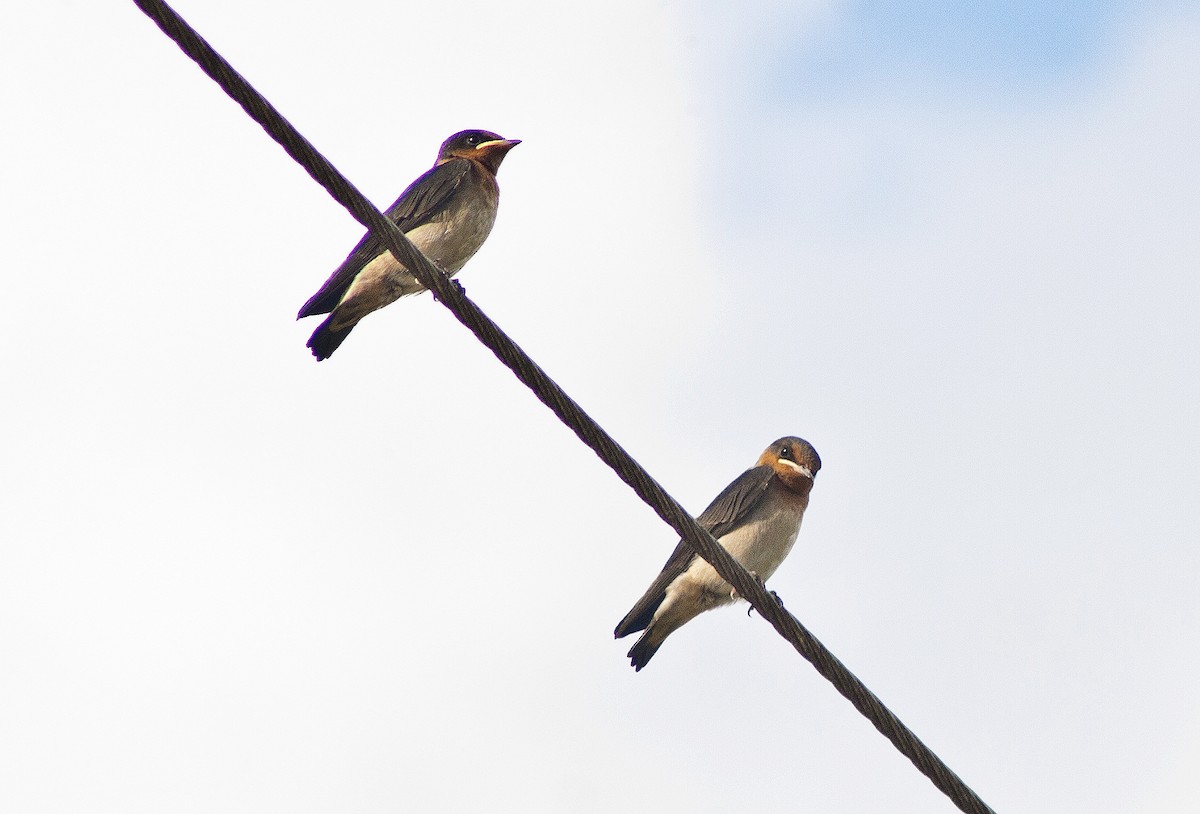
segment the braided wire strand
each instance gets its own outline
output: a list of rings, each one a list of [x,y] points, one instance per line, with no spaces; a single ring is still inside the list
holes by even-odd
[[[463,293],[462,289],[416,249],[395,224],[390,221],[217,52],[169,6],[160,0],[134,0],[136,5],[275,140],[319,184],[380,240],[434,295],[461,322],[565,424],[727,582],[885,736],[962,811],[971,814],[994,814],[993,810],[940,759],[770,593],[719,544],[622,447],[572,400],[533,360]]]

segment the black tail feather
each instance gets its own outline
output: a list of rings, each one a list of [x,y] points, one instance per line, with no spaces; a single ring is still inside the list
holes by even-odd
[[[645,629],[652,621],[655,613],[665,597],[665,592],[660,592],[655,595],[647,594],[641,598],[630,611],[618,624],[614,632],[614,638],[620,638]]]
[[[635,671],[639,671],[646,665],[661,646],[662,642],[655,637],[650,636],[648,632],[643,634],[630,650],[627,655],[630,659]]]
[[[614,638],[622,638],[631,634],[645,629],[652,619],[656,607],[652,607],[642,611],[639,616],[634,617],[632,612],[623,619],[620,622],[614,631]]]
[[[329,316],[314,332],[307,343],[307,347],[311,349],[314,357],[319,361],[326,359],[339,347],[353,329],[353,325],[340,330],[333,330],[329,327],[333,317]]]

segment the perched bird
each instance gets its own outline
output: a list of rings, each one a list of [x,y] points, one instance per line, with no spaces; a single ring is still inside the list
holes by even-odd
[[[794,545],[821,460],[811,444],[797,437],[781,437],[761,454],[755,466],[741,474],[696,519],[746,569],[766,581],[776,570]],[[703,612],[732,602],[737,598],[730,584],[721,578],[714,569],[681,541],[654,582],[614,630],[616,639],[645,630],[628,654],[635,671],[644,667],[671,633]]]
[[[454,276],[483,244],[492,229],[498,206],[499,191],[495,175],[507,152],[521,142],[481,130],[465,130],[450,137],[441,145],[435,165],[410,185],[385,213],[428,258],[447,274]],[[297,319],[319,314],[331,314],[313,333],[307,344],[318,361],[329,357],[364,316],[401,298],[427,289],[392,255],[372,233],[366,234],[328,280],[300,309]]]

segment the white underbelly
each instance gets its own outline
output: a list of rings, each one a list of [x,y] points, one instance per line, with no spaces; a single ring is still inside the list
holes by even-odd
[[[790,552],[798,536],[802,512],[790,506],[779,506],[763,512],[763,517],[747,524],[720,538],[719,542],[737,561],[764,581],[772,576]],[[686,576],[700,584],[707,590],[718,592],[728,592],[729,586],[703,558],[697,558],[688,569]]]

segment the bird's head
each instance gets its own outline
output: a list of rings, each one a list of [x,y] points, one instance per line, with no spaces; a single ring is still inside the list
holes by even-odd
[[[505,139],[494,133],[482,130],[465,130],[450,136],[441,146],[438,157],[437,164],[460,158],[478,162],[495,174],[508,151],[521,142],[514,139]]]
[[[821,466],[821,461],[815,449],[806,441],[798,437],[788,436],[776,440],[765,450],[757,461],[758,465],[770,466],[783,484],[792,491],[806,495],[811,490],[815,477]]]

